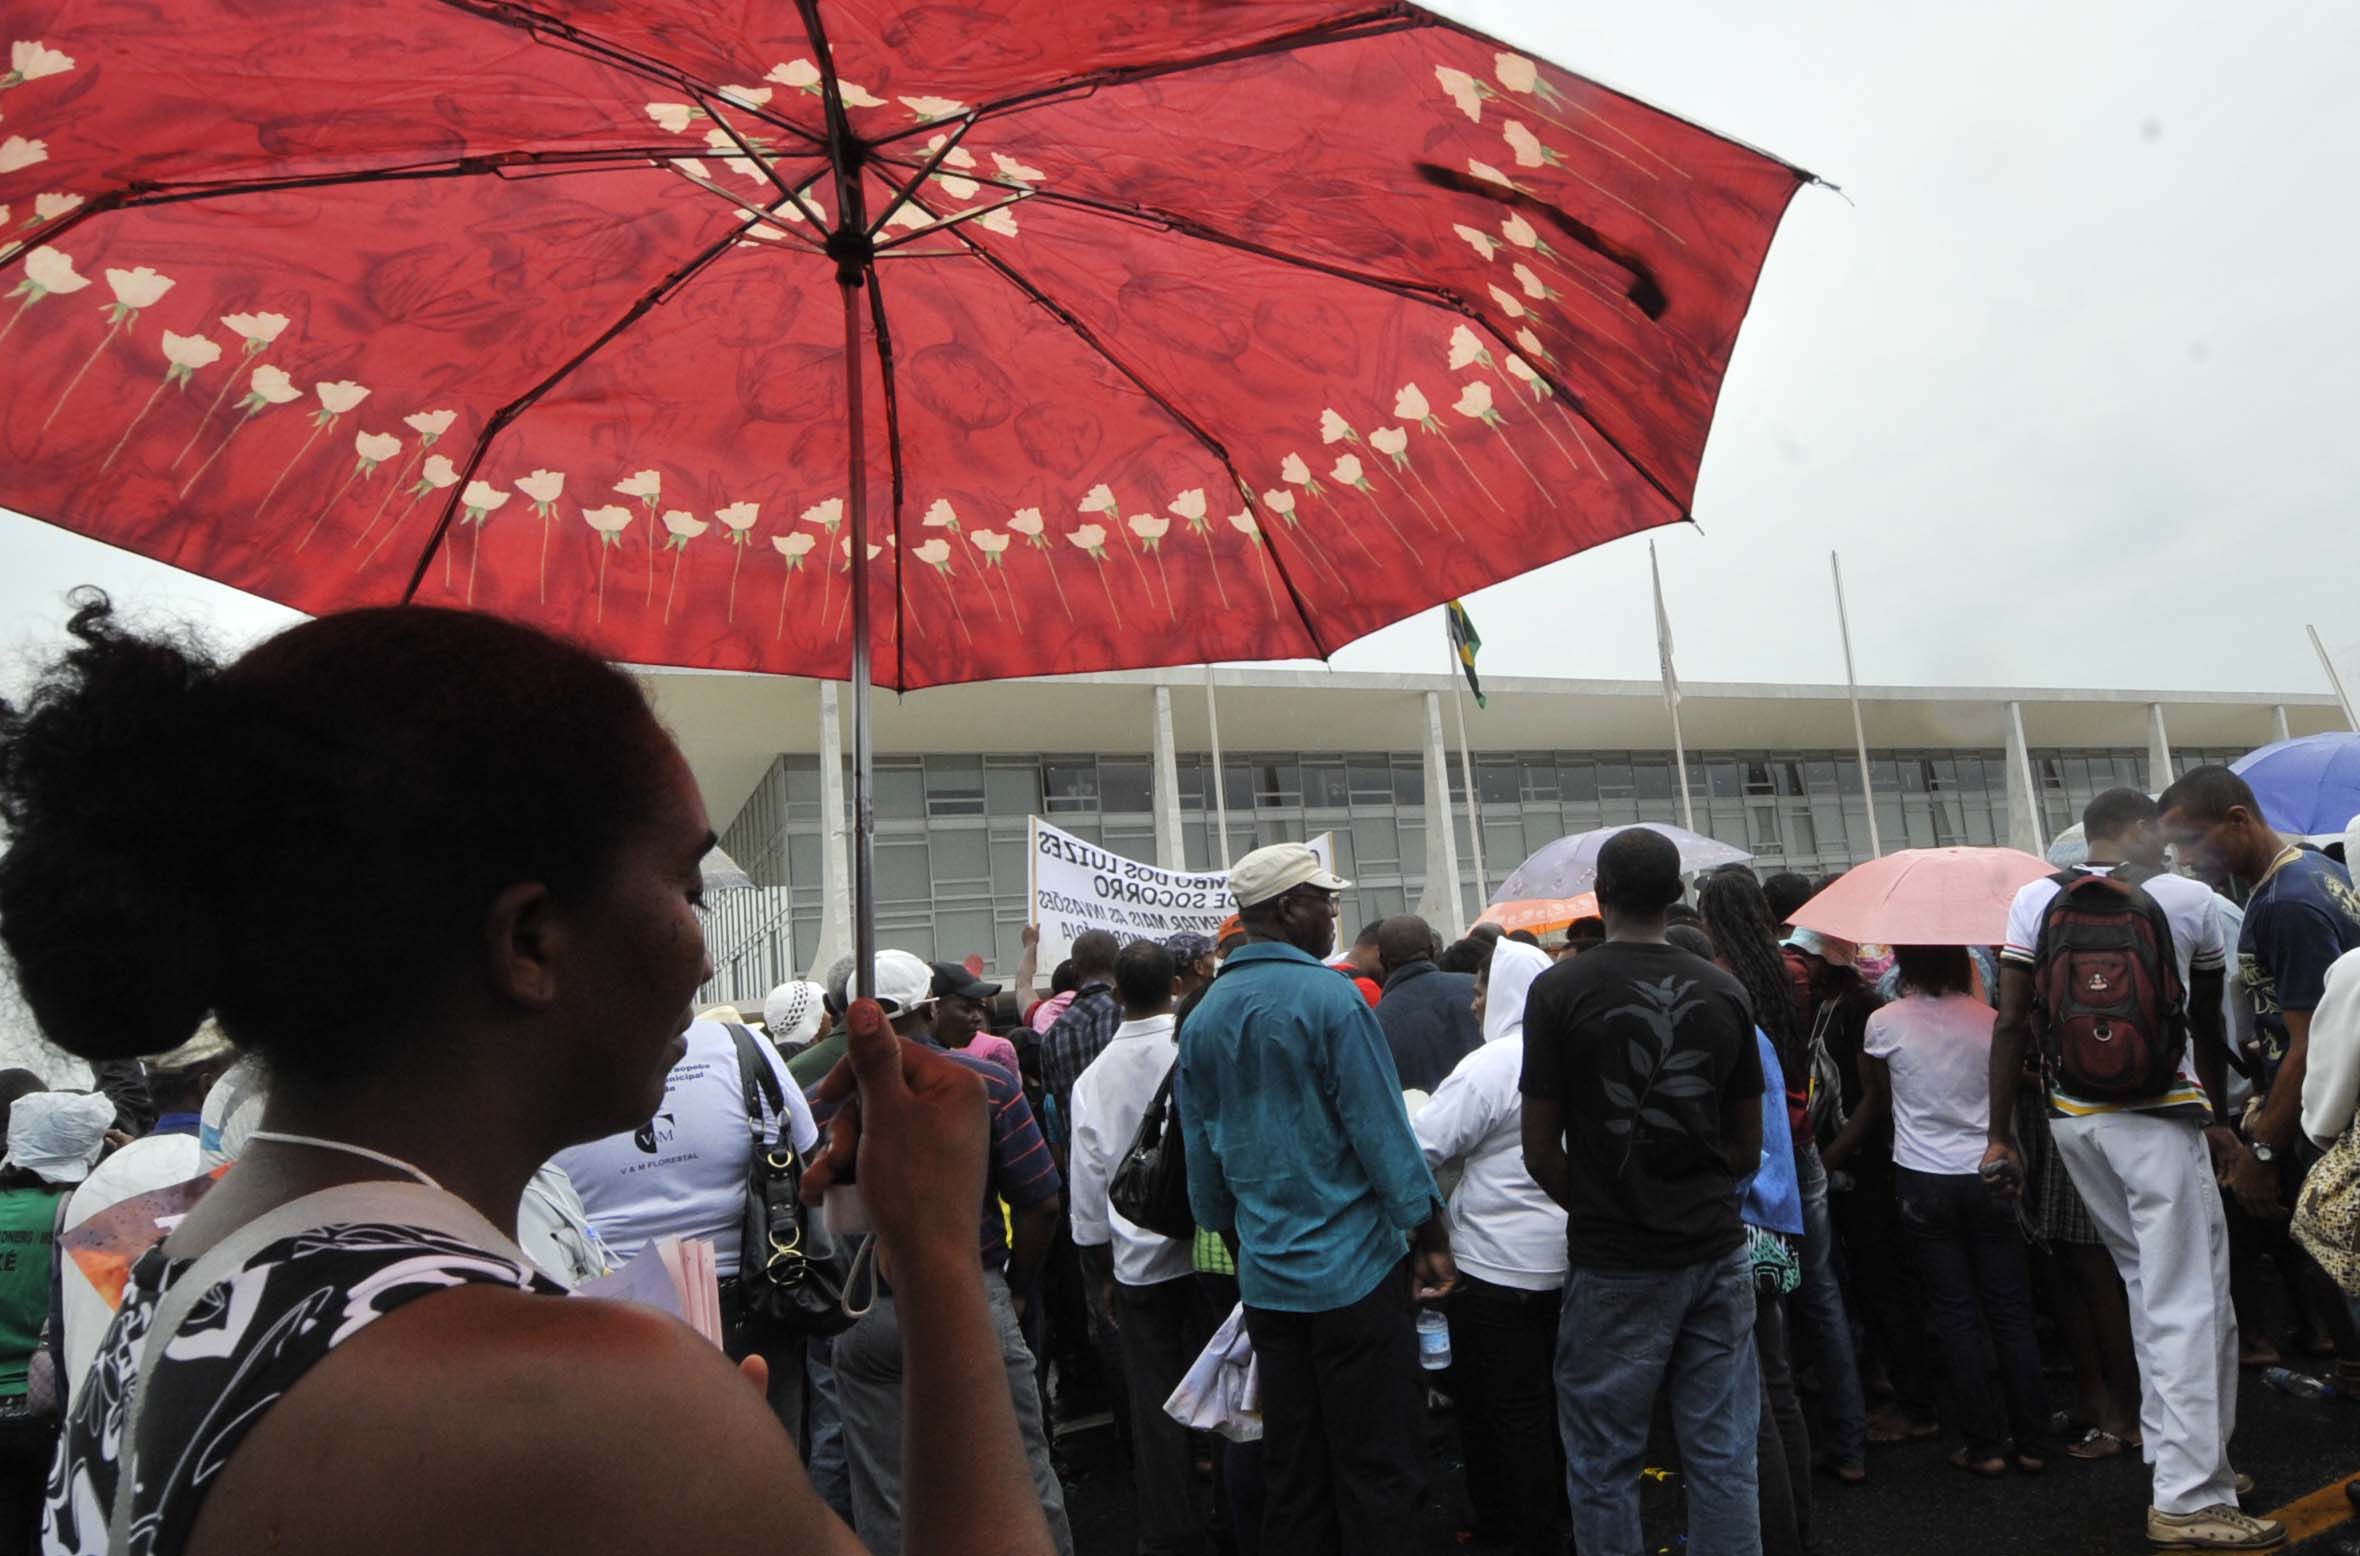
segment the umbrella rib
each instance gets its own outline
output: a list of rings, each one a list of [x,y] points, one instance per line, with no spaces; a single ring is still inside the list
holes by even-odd
[[[1514,343],[1468,299],[1453,290],[1379,275],[1298,254],[1226,232],[1177,213],[1026,186],[1011,180],[987,176],[973,180],[1023,192],[1022,198],[1076,209],[1114,220],[1126,220],[1166,229],[1187,237],[1420,302],[1470,319],[1505,350],[1515,351]],[[1674,521],[1693,519],[1690,504],[1675,494],[1665,482],[1590,413],[1586,397],[1566,386],[1547,365],[1526,363],[1625,463],[1674,508]]]
[[[662,278],[616,320],[532,387],[494,412],[474,446],[466,466],[448,488],[450,493],[436,522],[429,533],[401,599],[405,604],[414,600],[436,551],[441,547],[465,491],[493,442],[506,427],[623,331],[669,297],[741,239],[734,230],[703,248]]]
[[[642,77],[673,86],[693,96],[718,96],[718,86],[677,68],[586,31],[547,12],[510,0],[442,0],[443,4],[487,22],[521,32],[546,47],[563,48]],[[803,139],[817,149],[825,146],[827,137],[783,116],[732,102],[734,106]]]
[[[1099,87],[1128,85],[1232,62],[1299,51],[1316,46],[1436,26],[1439,20],[1408,5],[1395,3],[1374,7],[1255,42],[1175,61],[1108,68],[1026,90],[970,110],[973,118],[997,117],[1096,91]],[[870,145],[880,147],[936,127],[939,121],[928,121],[874,139]]]
[[[1050,314],[1127,379],[1217,459],[1252,508],[1251,486],[1243,479],[1224,447],[1148,382],[1144,376],[1106,346],[1081,319],[1046,295],[1040,288],[962,230],[952,228],[949,236],[966,246],[984,264]],[[1318,656],[1324,661],[1331,654],[1276,543],[1265,546]]]

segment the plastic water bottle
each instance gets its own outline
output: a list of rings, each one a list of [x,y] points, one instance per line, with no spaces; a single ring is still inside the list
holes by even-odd
[[[2263,1377],[2266,1384],[2279,1392],[2298,1398],[2319,1399],[2337,1397],[2338,1390],[2332,1381],[2292,1370],[2282,1365],[2265,1370]]]
[[[1420,1310],[1416,1320],[1419,1360],[1425,1370],[1442,1370],[1451,1366],[1452,1350],[1447,1318],[1438,1309],[1428,1307]]]

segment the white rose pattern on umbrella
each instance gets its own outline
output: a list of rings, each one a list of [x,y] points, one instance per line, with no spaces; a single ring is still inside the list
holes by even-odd
[[[794,575],[803,569],[805,557],[817,546],[817,537],[803,532],[790,532],[772,536],[772,547],[781,555],[783,564],[781,586],[773,641],[782,640],[789,585]]]
[[[1289,484],[1303,488],[1309,495],[1324,500],[1324,491],[1301,454],[1291,451],[1282,457],[1280,464],[1281,479]],[[1326,415],[1331,417],[1336,414],[1330,410]]]
[[[992,152],[992,160],[1001,178],[1007,182],[1024,186],[1028,188],[1046,181],[1046,174],[1041,170],[1027,165],[999,152]]]
[[[10,90],[28,83],[72,71],[76,62],[72,57],[37,40],[17,40],[12,42],[10,52],[10,69],[0,76],[0,91]]]
[[[356,569],[366,567],[394,536],[408,516],[424,498],[436,492],[443,491],[458,483],[459,473],[455,465],[447,456],[437,454],[425,457],[418,469],[418,480],[411,490],[409,499],[376,543],[362,558]],[[446,544],[444,551],[446,565],[445,586],[449,587],[449,551]]]
[[[512,494],[479,479],[469,481],[461,496],[462,512],[459,522],[473,527],[475,531],[471,551],[466,601],[473,606],[485,528],[491,514],[510,500]],[[445,539],[446,589],[450,581],[449,545]]]
[[[249,422],[271,406],[287,404],[302,397],[287,372],[273,365],[265,364],[254,368],[249,379],[249,388],[236,407],[241,414],[220,442],[180,488],[179,495],[184,497]]]
[[[1477,179],[1500,186],[1518,194],[1531,195],[1532,191],[1519,184],[1495,166],[1474,158],[1468,158],[1466,164],[1468,172]]]
[[[1517,450],[1505,427],[1504,419],[1496,409],[1490,385],[1479,379],[1462,383],[1461,393],[1453,408],[1458,414],[1477,421],[1500,435],[1503,444],[1550,506],[1557,506],[1555,496]]]
[[[836,530],[843,521],[844,503],[842,498],[829,498],[803,509],[798,522],[821,526],[831,540]],[[832,620],[833,571],[823,562],[821,569],[823,597],[820,615],[823,622]]]
[[[1045,521],[1040,509],[1028,507],[1014,511],[1008,522],[1011,530],[1025,537],[1028,547],[1041,553],[1043,563],[1069,624],[1075,621],[1070,603],[1063,591],[1056,567],[1056,556],[1045,534]]]
[[[972,633],[964,619],[957,588],[953,584],[953,568],[950,560],[951,549],[948,541],[937,537],[924,541],[912,550],[912,556],[934,571],[950,604],[955,621],[961,633],[972,641]]]
[[[564,472],[537,468],[528,475],[515,480],[514,487],[532,501],[541,526],[537,579],[538,601],[546,605],[546,565],[551,521],[556,503],[562,495],[565,479]]]
[[[750,532],[759,515],[759,505],[749,501],[738,501],[727,505],[716,512],[715,517],[723,525],[726,539],[734,550],[728,594],[726,621],[734,625],[734,599],[745,550],[750,538]]]
[[[314,536],[328,515],[343,499],[357,481],[373,478],[374,473],[384,462],[398,456],[402,443],[397,435],[364,431],[357,432],[355,439],[356,462],[352,471],[320,510],[294,549],[299,553]]]
[[[166,387],[175,387],[183,394],[194,373],[218,360],[222,352],[221,345],[203,336],[184,336],[168,330],[163,332],[162,346],[167,362],[166,372],[148,396],[99,467],[102,474],[121,453],[133,431],[142,423]]]
[[[1496,258],[1497,244],[1485,233],[1462,224],[1453,224],[1452,231],[1465,242],[1487,263]]]
[[[253,519],[259,521],[287,477],[323,433],[334,426],[343,414],[354,408],[370,394],[369,390],[350,380],[315,382],[314,391],[320,403],[313,412],[312,429],[276,477],[253,513]]]
[[[1264,509],[1279,516],[1286,528],[1289,545],[1300,544],[1306,554],[1341,590],[1344,586],[1342,576],[1309,531],[1303,529],[1296,512],[1297,503],[1294,494],[1281,487],[1262,491],[1261,504]]]
[[[668,133],[679,134],[688,132],[693,121],[708,117],[704,110],[691,104],[671,102],[651,102],[644,105],[645,112],[657,125]]]
[[[20,279],[6,296],[22,300],[5,325],[0,327],[0,341],[4,341],[32,305],[51,295],[69,295],[91,285],[91,279],[76,272],[70,255],[47,245],[40,245],[28,252],[22,262]]]
[[[1436,65],[1433,72],[1442,90],[1469,120],[1480,123],[1483,103],[1495,96],[1489,86],[1479,81],[1469,73],[1452,67]]]
[[[665,546],[676,553],[668,586],[664,622],[669,625],[681,569],[689,543],[707,532],[710,525],[684,510],[666,510],[660,519],[668,534]]]
[[[0,174],[12,173],[47,161],[47,144],[41,140],[12,135],[0,141]]]
[[[798,59],[774,66],[763,78],[815,97],[822,96],[822,74],[809,59]]]
[[[1416,468],[1408,452],[1409,437],[1405,429],[1398,427],[1379,427],[1369,434],[1369,446],[1388,457],[1388,475],[1427,519],[1430,527],[1438,529],[1445,527],[1463,543],[1464,537]],[[1417,483],[1418,491],[1414,493],[1402,479],[1403,470]],[[1424,502],[1419,499],[1419,491],[1424,494]]]
[[[660,471],[651,468],[636,471],[623,480],[613,484],[612,491],[639,501],[648,520],[648,555],[649,567],[644,579],[643,608],[652,603],[652,583],[657,561],[656,516],[661,495],[662,479]]]
[[[1122,628],[1122,620],[1118,604],[1112,590],[1105,563],[1106,530],[1099,524],[1086,524],[1078,527],[1067,537],[1070,542],[1084,551],[1095,565],[1117,629]]]
[[[976,219],[976,225],[983,229],[1010,238],[1019,236],[1019,226],[1013,207],[1000,207],[987,211]]]
[[[996,577],[1000,591],[1008,601],[1010,617],[1018,630],[1022,630],[1021,610],[1005,570],[1005,556],[1011,543],[1009,536],[987,529],[973,531],[967,538],[969,543],[981,557],[981,571],[986,581],[985,590],[988,599],[991,595],[990,580]]]
[[[1176,611],[1160,546],[1170,527],[1170,520],[1156,515],[1140,514],[1130,516],[1126,522],[1129,529],[1145,546],[1156,562],[1157,575],[1165,597],[1168,620],[1176,620]]]
[[[1523,384],[1536,402],[1552,401],[1553,390],[1523,358],[1511,353],[1504,359],[1508,375],[1514,380]],[[1581,430],[1580,424],[1561,403],[1555,405],[1558,415],[1572,433],[1597,479],[1606,480],[1606,475]],[[1563,446],[1559,444],[1560,453],[1564,453]],[[1567,455],[1568,463],[1572,463],[1571,456]],[[1543,420],[1543,431],[1548,431]]]
[[[154,305],[174,284],[173,280],[143,266],[132,269],[109,268],[103,274],[116,300],[107,306],[109,325],[106,332],[60,392],[40,430],[45,432],[88,371],[118,332],[127,327],[135,327],[140,311]]]
[[[1573,109],[1662,168],[1686,180],[1688,173],[1603,116],[1566,96],[1540,74],[1537,64],[1527,57],[1504,51],[1494,54],[1494,78],[1510,92],[1536,97],[1539,105],[1531,109],[1535,116],[1616,155],[1623,156],[1561,118],[1541,110],[1541,106],[1553,109]],[[1624,155],[1622,159],[1652,178],[1656,175],[1645,166]]]
[[[1332,479],[1361,493],[1368,501],[1405,550],[1415,557],[1416,549],[1386,512],[1373,486],[1367,479],[1363,465],[1358,455],[1346,453],[1337,460],[1330,473]],[[1350,528],[1351,538],[1368,554],[1367,546],[1361,542],[1356,528]],[[1372,554],[1370,560],[1373,566],[1375,560]]]
[[[967,111],[967,104],[942,96],[900,96],[899,101],[910,110],[921,125],[959,116]]]
[[[1204,546],[1222,610],[1226,612],[1229,607],[1225,584],[1220,572],[1217,554],[1213,545],[1213,532],[1208,513],[1207,496],[1201,488],[1191,488],[1178,493],[1168,507],[1168,511],[1183,520],[1190,532],[1198,537]]]
[[[1513,395],[1516,385],[1503,370],[1486,343],[1464,324],[1455,327],[1448,345],[1448,365],[1454,372],[1476,364],[1493,373]],[[1536,423],[1569,465],[1579,468],[1571,453],[1536,414]],[[1509,360],[1515,366],[1524,368],[1527,384],[1537,383],[1528,366],[1511,354]],[[1586,443],[1575,426],[1576,439],[1582,443],[1585,455],[1589,453]],[[1494,413],[1490,423],[1497,429],[1499,419]],[[1593,455],[1590,462],[1594,471],[1598,469]]]
[[[1405,420],[1416,422],[1425,433],[1440,438],[1484,496],[1503,512],[1507,511],[1469,464],[1434,414],[1429,403],[1417,385],[1411,381],[1397,392],[1392,414]]]
[[[597,601],[596,620],[603,623],[604,588],[609,552],[619,546],[622,536],[635,517],[630,508],[620,505],[583,509],[581,516],[598,537],[599,559],[596,592]]]
[[[1103,482],[1093,486],[1078,507],[1080,512],[1098,515],[1104,522],[1099,535],[1103,542],[1106,525],[1125,536],[1126,553],[1132,560],[1140,582],[1142,593],[1153,603],[1154,591],[1139,555],[1138,543],[1131,537],[1131,532],[1121,521],[1120,506],[1109,485]]]
[[[268,312],[222,315],[221,323],[240,336],[243,342],[242,360],[245,365],[256,365],[255,359],[267,351],[289,324],[288,316]],[[170,465],[175,470],[193,448],[236,380],[235,374],[228,376]]]
[[[1260,576],[1264,586],[1267,604],[1274,621],[1279,617],[1264,540],[1258,523],[1249,509],[1228,515],[1227,523],[1245,538],[1256,560]]]
[[[392,479],[368,521],[348,545],[348,549],[355,549],[373,533],[378,521],[436,442],[455,422],[457,412],[445,409],[408,414],[403,418],[405,425],[418,434],[418,440],[401,468]]]

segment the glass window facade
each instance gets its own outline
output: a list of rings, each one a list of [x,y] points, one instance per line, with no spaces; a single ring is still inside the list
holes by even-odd
[[[1026,913],[1026,819],[1031,813],[1133,858],[1153,859],[1152,762],[1142,753],[880,757],[877,770],[876,904],[882,942],[934,960],[980,955],[1001,976],[1016,965]],[[1345,929],[1415,905],[1425,886],[1427,812],[1422,753],[1225,753],[1220,782],[1228,803],[1228,848],[1217,834],[1209,761],[1193,754],[1177,758],[1186,866],[1210,870],[1260,845],[1333,833],[1341,872],[1355,883],[1343,906]],[[708,998],[750,1000],[802,970],[819,934],[822,904],[818,759],[793,753],[779,757],[722,839],[757,887],[714,896],[706,920],[716,974]],[[1760,871],[1834,872],[1870,857],[1868,819],[1857,759],[1847,751],[1704,751],[1690,755],[1690,788],[1698,829],[1751,850]],[[1532,751],[1479,754],[1475,763],[1485,898],[1535,849],[1566,834],[1634,820],[1680,821],[1679,777],[1665,752]],[[2008,832],[2004,755],[1999,749],[1873,750],[1869,764],[1885,848],[1997,843]],[[2121,783],[2150,790],[2145,750],[2036,750],[2030,754],[2045,836],[2069,827],[2095,792]],[[1477,878],[1457,753],[1447,765],[1463,884]],[[2193,749],[2174,753],[2181,768],[2242,754]]]

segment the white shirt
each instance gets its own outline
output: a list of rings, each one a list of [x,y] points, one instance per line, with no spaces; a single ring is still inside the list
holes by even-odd
[[[736,1044],[726,1025],[701,1019],[687,1028],[687,1054],[667,1075],[662,1101],[647,1126],[562,1151],[554,1160],[567,1174],[616,1266],[630,1262],[653,1237],[707,1237],[714,1245],[717,1276],[728,1279],[737,1273],[751,1166],[751,1140]],[[773,1046],[757,1036],[756,1046],[771,1067],[785,1099],[795,1149],[808,1154],[819,1137],[808,1105]],[[763,1097],[763,1134],[774,1138],[779,1122]]]
[[[1071,1133],[1068,1183],[1073,1241],[1080,1247],[1112,1245],[1116,1281],[1128,1287],[1146,1287],[1192,1275],[1193,1251],[1189,1241],[1164,1237],[1137,1226],[1112,1208],[1107,1194],[1112,1176],[1131,1145],[1148,1108],[1176,1060],[1175,1019],[1170,1014],[1120,1024],[1106,1046],[1076,1080],[1071,1095]]]
[[[1464,1169],[1448,1203],[1451,1249],[1458,1267],[1481,1280],[1522,1290],[1555,1290],[1565,1283],[1568,1261],[1566,1212],[1544,1193],[1525,1167],[1522,1154],[1520,1077],[1525,1040],[1518,1020],[1514,1033],[1491,1041],[1465,1056],[1412,1119],[1412,1127],[1430,1168],[1464,1160]]]
[[[2191,990],[2194,972],[2224,970],[2232,942],[2225,935],[2215,893],[2200,881],[2167,872],[2142,881],[2141,886],[2162,909],[2169,925],[2182,988]],[[2002,959],[2032,967],[2043,920],[2060,887],[2045,877],[2021,887],[2012,902]],[[2210,1108],[2194,1066],[2194,1041],[2182,1050],[2177,1083],[2163,1097],[2130,1105],[2093,1104],[2051,1093],[2051,1102],[2059,1111],[2074,1115],[2125,1110]],[[2084,866],[2092,874],[2109,874],[2113,865]]]
[[[1977,1173],[1987,1145],[1992,1035],[1996,1014],[1992,1007],[1966,993],[1934,997],[1913,993],[1876,1010],[1867,1022],[1864,1053],[1888,1061],[1894,1126],[1893,1160],[1899,1166],[1926,1173],[1956,1176]]]
[[[2309,1030],[2308,1059],[2302,1090],[2301,1123],[2306,1134],[2324,1150],[2351,1124],[2356,1110],[2360,1108],[2360,949],[2343,954],[2328,971],[2321,1000],[2313,1013]]]

